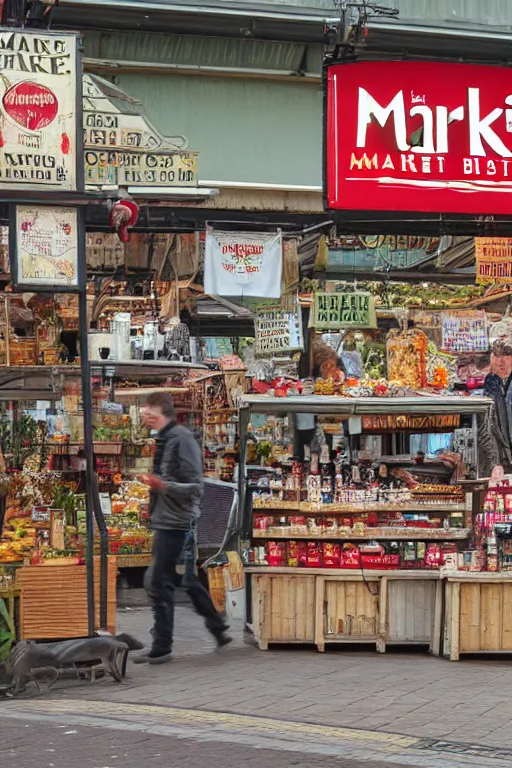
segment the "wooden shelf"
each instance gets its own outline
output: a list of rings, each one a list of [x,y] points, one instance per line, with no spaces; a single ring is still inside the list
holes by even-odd
[[[153,387],[131,388],[115,388],[115,393],[116,397],[146,397],[154,392],[163,392],[171,394],[184,394],[189,392],[189,387],[170,386],[172,387]]]
[[[272,534],[266,531],[253,530],[252,539],[277,540],[300,540],[315,541],[319,540],[332,541],[367,541],[372,540],[381,541],[437,541],[466,540],[471,534],[471,529],[434,529],[400,528],[395,531],[383,532],[383,528],[368,529],[363,535],[353,534],[343,536],[335,534],[320,534],[316,533],[300,534],[287,533],[283,534]]]
[[[281,575],[314,576],[321,576],[335,578],[343,578],[349,580],[375,580],[385,577],[389,579],[412,580],[439,580],[441,576],[439,569],[395,569],[377,570],[359,567],[354,569],[340,568],[315,568],[279,566],[275,567],[269,566],[248,565],[244,567],[244,572],[248,574],[261,575],[261,574],[277,576]]]
[[[415,504],[411,502],[403,505],[392,505],[385,502],[366,505],[342,504],[330,504],[320,505],[312,510],[309,502],[273,501],[265,504],[253,503],[253,512],[258,513],[283,511],[284,512],[296,512],[306,515],[315,515],[330,516],[340,514],[359,514],[377,512],[386,512],[390,513],[401,512],[405,514],[432,514],[445,512],[449,514],[462,513],[466,511],[465,505],[460,503],[448,504]]]
[[[139,554],[134,554],[116,555],[117,568],[123,568],[148,567],[151,563],[152,556],[151,553],[141,553]]]

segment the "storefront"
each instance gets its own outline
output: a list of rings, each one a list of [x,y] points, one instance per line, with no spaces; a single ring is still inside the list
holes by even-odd
[[[486,221],[496,221],[496,235],[508,209],[508,166],[510,154],[505,70],[435,62],[365,62],[330,64],[326,70],[325,204],[340,233],[365,232],[385,238],[399,233],[403,251],[424,248],[410,270],[381,249],[375,280],[355,249],[350,266],[338,245],[338,280],[332,252],[322,261],[324,274],[302,282],[298,297],[302,307],[307,368],[268,381],[253,380],[253,394],[244,397],[240,413],[242,457],[239,523],[247,544],[244,553],[248,590],[248,620],[262,649],[273,643],[333,644],[370,643],[383,653],[389,645],[417,645],[455,660],[463,653],[512,651],[509,638],[511,433],[509,428],[512,337],[506,297],[510,280],[510,239],[476,238],[475,256],[464,263],[452,285],[442,271],[446,244],[411,244],[405,235],[472,235]],[[256,347],[261,351],[276,330],[263,325],[264,344],[259,343],[256,323]],[[407,275],[405,284],[399,282],[400,270]],[[420,274],[430,264],[426,281]]]

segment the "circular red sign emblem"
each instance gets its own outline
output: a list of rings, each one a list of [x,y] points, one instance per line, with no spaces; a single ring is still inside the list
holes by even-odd
[[[45,86],[30,81],[26,81],[17,84],[8,89],[3,96],[3,106],[7,114],[20,125],[28,130],[35,131],[46,127],[54,121],[58,111],[58,100],[54,93]]]

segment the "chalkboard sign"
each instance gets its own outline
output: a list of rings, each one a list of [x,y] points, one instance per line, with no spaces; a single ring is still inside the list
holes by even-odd
[[[303,339],[300,309],[298,302],[293,309],[284,308],[280,303],[266,303],[258,306],[254,312],[255,336],[255,355],[261,357],[270,357],[274,355],[299,351],[303,350]]]
[[[352,293],[315,293],[310,322],[311,327],[318,329],[333,330],[344,328],[376,328],[376,316],[373,296],[368,293],[354,292]]]

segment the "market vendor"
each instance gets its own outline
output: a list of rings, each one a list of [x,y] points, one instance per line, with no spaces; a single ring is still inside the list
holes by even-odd
[[[491,371],[486,377],[484,383],[484,394],[492,398],[494,402],[494,407],[491,413],[490,423],[492,436],[496,444],[497,455],[499,463],[505,466],[507,472],[512,470],[512,346],[501,341],[496,341],[493,346],[491,352]]]
[[[325,380],[331,379],[335,381],[342,382],[346,379],[342,363],[338,357],[335,350],[330,346],[318,340],[313,347],[313,376],[316,378],[320,377]]]

